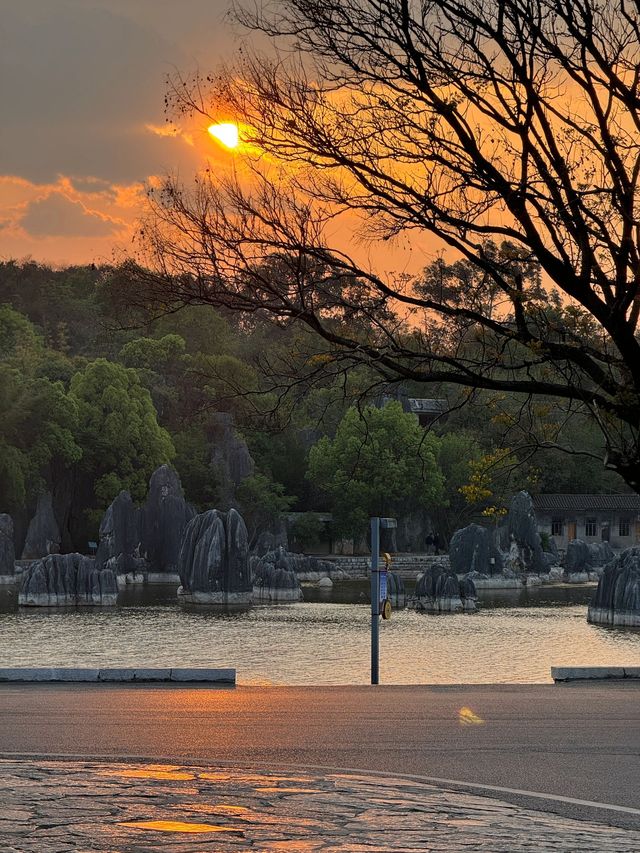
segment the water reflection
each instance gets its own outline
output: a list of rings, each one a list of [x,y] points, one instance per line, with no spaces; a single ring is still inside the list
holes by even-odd
[[[17,589],[0,588],[0,666],[207,666],[236,667],[238,684],[324,684],[369,683],[370,621],[367,581],[334,584],[329,602],[319,600],[319,591],[305,586],[303,603],[257,606],[246,612],[221,612],[219,608],[182,608],[175,602],[176,585],[126,588],[121,594],[118,607],[53,610],[17,608]],[[475,614],[444,615],[437,618],[407,610],[395,610],[391,620],[380,626],[380,670],[382,683],[514,683],[549,682],[551,665],[640,665],[640,631],[591,625],[586,622],[586,607],[594,589],[590,587],[560,587],[480,592],[480,610]]]

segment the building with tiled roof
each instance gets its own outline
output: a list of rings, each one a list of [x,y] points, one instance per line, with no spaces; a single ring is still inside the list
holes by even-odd
[[[575,538],[590,542],[608,541],[615,548],[624,548],[640,543],[640,494],[541,494],[533,497],[534,507],[540,531],[552,535],[559,549],[566,549],[568,542]]]

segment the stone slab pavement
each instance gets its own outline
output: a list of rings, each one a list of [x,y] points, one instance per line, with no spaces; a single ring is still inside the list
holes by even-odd
[[[498,853],[639,853],[640,831],[567,818],[496,799],[457,792],[402,777],[284,770],[193,764],[173,765],[123,761],[0,759],[0,849],[5,853],[138,853],[160,851],[171,853],[232,853],[239,851],[318,853],[412,853],[469,853],[475,851]]]

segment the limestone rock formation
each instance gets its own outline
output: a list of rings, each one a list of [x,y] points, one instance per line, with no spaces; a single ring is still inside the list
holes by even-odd
[[[175,575],[178,571],[179,554],[183,536],[187,524],[195,515],[194,509],[186,502],[180,479],[176,471],[168,465],[162,465],[151,475],[147,499],[140,511],[140,552],[146,561],[148,572],[152,575]]]
[[[434,564],[428,568],[416,583],[415,596],[411,603],[416,609],[434,613],[441,613],[472,612],[476,610],[477,604],[477,594],[473,582],[469,577],[459,581],[456,573],[440,564]]]
[[[288,573],[295,575],[297,582],[304,581],[318,582],[324,578],[343,579],[349,575],[341,569],[337,568],[335,562],[288,551],[284,547],[280,546],[261,556],[261,561],[266,564],[274,565]]]
[[[564,561],[564,566],[566,574],[572,574],[579,572],[587,571],[590,563],[590,558],[589,549],[586,542],[582,540],[576,539],[570,541],[567,546]]]
[[[221,493],[220,498],[224,507],[231,506],[235,499],[235,491],[238,485],[245,479],[253,475],[255,467],[254,461],[250,454],[247,444],[236,432],[232,415],[228,413],[220,412],[212,415],[209,436],[212,446],[211,467],[220,486]]]
[[[46,493],[39,496],[35,514],[29,525],[22,554],[22,559],[36,559],[59,552],[61,539],[59,528],[54,514],[51,493]]]
[[[250,559],[250,565],[253,581],[253,601],[269,602],[300,601],[303,597],[302,592],[297,574],[286,557],[287,552],[282,549],[272,552],[261,558],[256,556]]]
[[[604,567],[606,565],[615,557],[615,553],[609,542],[603,540],[602,542],[589,544],[589,550],[590,564],[592,568]]]
[[[611,561],[615,555],[612,548],[608,542],[594,543],[587,543],[582,540],[577,539],[569,542],[567,548],[564,561],[564,575],[567,582],[580,583],[592,579],[596,579],[601,575],[603,567]]]
[[[501,573],[503,566],[502,556],[498,548],[494,545],[491,533],[485,528],[477,524],[472,524],[455,532],[451,538],[449,553],[451,567],[456,574],[466,574],[470,572],[477,572],[489,576]]]
[[[332,561],[287,551],[282,546],[263,556],[263,560],[274,563],[278,561],[281,566],[295,573],[300,581],[318,581],[325,576],[338,579],[349,576],[335,565]]]
[[[506,553],[504,560],[505,567],[516,573],[523,572],[545,573],[548,569],[548,564],[544,557],[543,551],[532,500],[529,494],[525,491],[521,491],[512,498],[507,517],[499,529],[499,540],[501,549]]]
[[[139,557],[140,534],[139,529],[139,511],[133,501],[129,492],[122,490],[110,505],[102,520],[99,531],[99,542],[96,558],[96,567],[101,568],[109,568],[120,578],[127,578],[133,581],[137,579],[142,580],[143,561]]]
[[[179,600],[185,603],[206,604],[229,606],[247,606],[251,603],[252,588],[247,531],[243,519],[234,509],[226,513],[215,510],[210,510],[191,519],[186,527],[178,562],[178,567],[181,583],[178,593]]]
[[[606,625],[640,627],[640,545],[625,550],[608,563],[601,576],[593,599],[588,611],[588,622]]]
[[[13,536],[14,532],[13,521],[10,515],[3,513],[0,516],[0,582],[2,578],[11,579],[14,577],[15,569],[15,557]]]
[[[268,530],[263,530],[258,536],[252,549],[253,553],[258,556],[262,556],[281,547],[287,552],[289,546],[287,524],[281,520],[273,525],[272,529]]]
[[[19,604],[26,606],[60,606],[79,605],[110,606],[116,604],[117,588],[116,576],[111,569],[97,569],[94,559],[76,553],[63,555],[52,555],[36,561],[29,566],[22,575],[19,593]]]
[[[405,606],[406,602],[406,594],[403,580],[401,576],[394,572],[387,572],[387,596],[394,608],[401,608]]]

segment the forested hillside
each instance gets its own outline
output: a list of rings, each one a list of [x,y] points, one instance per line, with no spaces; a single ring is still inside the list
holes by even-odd
[[[171,462],[180,474],[187,498],[198,508],[239,506],[253,534],[269,526],[281,512],[333,512],[335,534],[357,536],[370,514],[428,514],[445,536],[474,516],[500,514],[506,497],[516,489],[569,492],[626,491],[623,482],[594,458],[535,448],[523,428],[523,400],[439,386],[382,387],[364,365],[332,376],[325,368],[318,384],[313,366],[326,358],[309,332],[287,324],[275,325],[256,315],[226,314],[198,304],[156,318],[143,311],[129,311],[114,295],[122,290],[111,286],[123,271],[91,266],[54,269],[32,262],[0,264],[0,510],[12,514],[21,537],[41,493],[51,490],[65,550],[86,547],[87,540],[96,538],[101,513],[122,488],[141,500],[151,473],[160,463]],[[602,451],[596,431],[576,416],[561,429],[554,408],[541,402],[526,412],[557,443],[567,437],[596,455]],[[384,398],[446,398],[452,411],[426,432],[399,401],[380,407]],[[299,538],[314,540],[314,515],[299,518]]]

